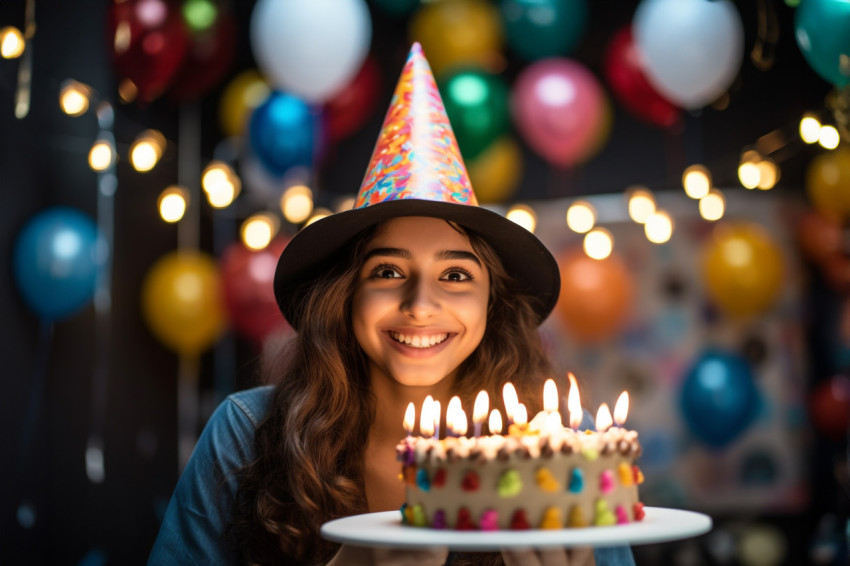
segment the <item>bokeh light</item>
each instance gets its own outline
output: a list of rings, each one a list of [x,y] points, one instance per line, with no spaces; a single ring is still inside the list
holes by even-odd
[[[566,222],[569,228],[575,232],[580,233],[586,233],[594,227],[596,220],[596,212],[592,205],[585,201],[577,201],[569,206],[566,215]]]
[[[801,138],[805,143],[810,144],[816,143],[820,135],[820,131],[821,125],[818,119],[811,115],[805,115],[801,120],[799,126],[799,133]]]
[[[158,199],[158,208],[160,216],[165,222],[172,223],[178,222],[184,217],[188,204],[188,191],[181,187],[177,186],[171,186],[162,191]]]
[[[65,114],[76,117],[85,113],[89,108],[91,93],[91,89],[82,83],[74,80],[67,80],[61,87],[59,100],[60,106]]]
[[[104,171],[114,164],[115,156],[115,152],[112,144],[105,140],[99,139],[91,147],[88,157],[89,166],[96,171]]]
[[[764,159],[758,163],[758,166],[760,175],[759,176],[758,188],[764,190],[772,189],[776,184],[780,177],[780,171],[778,165],[772,160],[768,159]]]
[[[506,214],[506,218],[521,226],[533,234],[536,229],[537,221],[536,213],[529,206],[518,204],[512,207]]]
[[[291,223],[296,224],[303,222],[309,218],[313,210],[313,198],[311,189],[305,185],[294,185],[287,189],[283,194],[280,201],[280,207],[283,215],[286,220]]]
[[[167,143],[163,135],[159,132],[155,130],[146,130],[138,135],[131,146],[130,153],[130,160],[134,169],[139,172],[146,172],[152,170],[159,161],[163,154]]]
[[[711,177],[708,169],[701,165],[695,164],[686,168],[682,177],[682,182],[685,192],[690,198],[699,199],[707,195],[711,186]]]
[[[320,207],[315,209],[310,217],[305,224],[305,227],[321,219],[329,216],[333,214],[333,211],[322,207]]]
[[[667,242],[672,237],[673,229],[673,223],[671,217],[664,211],[658,210],[649,216],[644,224],[645,235],[650,242],[657,244],[661,244]]]
[[[628,200],[628,209],[630,218],[635,222],[643,224],[650,215],[656,211],[656,204],[653,194],[647,188],[640,186],[627,188],[626,193]]]
[[[599,260],[607,258],[612,253],[613,247],[613,238],[610,232],[606,228],[597,227],[588,232],[584,237],[583,248],[586,254],[591,258]]]
[[[833,150],[838,147],[840,140],[840,135],[838,131],[834,126],[828,125],[822,125],[819,131],[818,144],[827,149]]]
[[[0,29],[0,56],[6,59],[13,59],[21,56],[26,45],[21,31],[17,28],[13,26],[8,26]]]
[[[240,232],[243,244],[250,249],[255,250],[261,250],[266,248],[277,233],[279,228],[279,223],[277,217],[267,213],[260,213],[251,216],[243,222]]]
[[[232,168],[226,163],[222,161],[214,160],[205,168],[202,177],[202,187],[206,195],[208,203],[214,208],[221,209],[228,207],[234,201],[241,191],[241,180]]]
[[[712,189],[708,194],[699,201],[699,211],[702,218],[709,221],[715,221],[721,219],[725,213],[725,206],[726,208],[725,198],[721,192],[716,189]]]

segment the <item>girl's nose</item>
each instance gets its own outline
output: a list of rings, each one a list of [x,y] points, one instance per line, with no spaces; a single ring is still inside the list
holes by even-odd
[[[436,290],[431,283],[422,278],[414,277],[409,280],[401,306],[402,312],[415,319],[426,319],[435,313],[439,308],[439,302],[437,296]]]

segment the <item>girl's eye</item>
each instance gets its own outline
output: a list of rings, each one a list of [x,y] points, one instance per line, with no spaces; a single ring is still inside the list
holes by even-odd
[[[398,278],[402,277],[401,273],[393,266],[385,265],[379,265],[372,270],[372,277],[380,279],[391,279]]]
[[[467,271],[459,268],[455,268],[444,275],[444,279],[453,282],[458,282],[467,281],[472,279],[472,275]]]

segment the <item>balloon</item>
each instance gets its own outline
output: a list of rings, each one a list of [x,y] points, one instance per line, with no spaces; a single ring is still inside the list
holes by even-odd
[[[486,148],[481,154],[468,162],[467,166],[469,177],[478,200],[483,203],[499,203],[504,202],[511,198],[517,189],[522,173],[523,160],[522,153],[517,143],[512,137],[505,135]]]
[[[336,141],[342,140],[354,133],[366,123],[374,112],[381,96],[382,82],[380,69],[374,57],[367,57],[361,69],[350,83],[326,103],[325,108],[326,122],[330,139]]]
[[[843,253],[834,253],[824,258],[821,266],[824,277],[828,285],[836,292],[842,295],[846,295],[850,294],[850,259]]]
[[[253,9],[250,26],[251,46],[258,65],[274,87],[287,91],[309,102],[315,103],[324,102],[339,92],[355,75],[360,68],[368,52],[372,34],[370,14],[364,0],[258,0]]]
[[[744,359],[737,355],[712,349],[708,349],[699,356],[686,374],[680,396],[680,406],[684,420],[692,433],[703,442],[713,448],[723,448],[740,435],[754,420],[759,402],[758,393],[750,366]]]
[[[317,154],[321,143],[319,112],[312,109],[304,102],[293,96],[279,92],[273,92],[252,114],[249,125],[249,138],[251,149],[263,165],[274,175],[281,175],[294,166],[311,166]]]
[[[159,97],[172,82],[183,62],[190,45],[189,33],[184,23],[179,3],[174,0],[132,0],[126,1],[112,0],[109,13],[109,44],[112,50],[113,63],[117,76],[121,79],[131,81],[137,90],[137,99],[143,102],[149,102]]]
[[[591,157],[604,144],[610,130],[610,111],[602,89],[592,73],[579,63],[568,59],[554,58],[539,61],[530,65],[523,70],[515,82],[512,101],[512,110],[514,123],[522,136],[533,149],[552,164],[565,167],[575,165]]]
[[[164,344],[184,356],[197,356],[218,339],[225,326],[225,318],[222,306],[220,276],[214,259],[206,254],[194,251],[176,251],[161,257],[152,267],[145,277],[142,287],[142,308],[144,317],[153,334]]]
[[[410,24],[410,39],[421,43],[424,52],[435,75],[439,75],[453,67],[481,67],[486,68],[501,58],[501,47],[502,43],[500,17],[497,8],[484,0],[452,0],[424,4],[412,17]]]
[[[219,107],[219,118],[222,130],[226,136],[235,137],[242,135],[254,110],[267,100],[271,92],[270,88],[264,77],[255,69],[249,69],[239,74],[230,81],[223,91]]]
[[[626,320],[635,295],[633,279],[622,259],[616,254],[602,260],[593,259],[587,256],[580,247],[568,250],[558,259],[562,284],[556,308],[557,313],[571,335],[583,342],[594,342],[607,339],[621,328]]]
[[[72,314],[85,306],[93,297],[97,281],[103,272],[109,252],[94,223],[85,215],[73,209],[62,207],[56,207],[42,211],[31,218],[19,233],[14,244],[12,267],[15,282],[26,304],[42,318],[48,320],[57,320]]]
[[[707,241],[702,253],[702,269],[708,295],[717,306],[729,316],[742,318],[760,314],[772,306],[780,295],[784,277],[784,263],[781,250],[765,231],[756,224],[721,224],[715,227],[712,237]]]
[[[850,433],[850,378],[844,375],[835,375],[828,379],[818,383],[812,391],[809,400],[809,411],[813,423],[818,431],[836,440],[844,438]]]
[[[372,0],[375,5],[383,12],[392,17],[403,17],[407,16],[420,5],[420,0]]]
[[[497,75],[476,69],[453,71],[438,82],[445,109],[463,157],[472,160],[507,130],[509,125],[508,88],[504,81]]]
[[[740,16],[733,3],[728,0],[642,0],[638,6],[633,21],[635,41],[644,59],[644,69],[649,80],[661,95],[678,106],[688,109],[697,109],[715,101],[727,90],[739,72],[744,54],[744,32]]]
[[[841,146],[835,150],[820,154],[813,159],[807,167],[805,181],[807,194],[814,208],[822,215],[836,222],[850,219],[850,151],[847,147]]]
[[[817,263],[822,263],[828,258],[833,255],[842,253],[843,241],[842,229],[839,224],[820,214],[812,211],[807,211],[800,218],[797,225],[797,233],[801,248],[806,257]]]
[[[288,240],[284,239],[276,239],[265,249],[258,251],[250,250],[239,241],[227,247],[221,257],[220,264],[225,307],[229,321],[234,330],[259,345],[274,331],[288,326],[277,305],[273,289],[273,281],[278,259]]]
[[[796,41],[808,64],[825,80],[839,87],[850,85],[850,66],[846,62],[850,56],[850,5],[844,0],[808,0],[801,3],[796,11],[794,24]]]
[[[565,55],[573,51],[584,33],[587,22],[588,10],[586,0],[502,0],[500,6],[502,19],[504,23],[506,39],[511,49],[526,60],[530,60]]]
[[[604,66],[605,75],[608,83],[622,105],[635,116],[652,124],[666,128],[670,128],[680,123],[680,109],[659,94],[647,79],[642,60],[633,39],[631,26],[626,26],[615,33],[610,42],[605,55]]]
[[[236,50],[236,23],[232,15],[210,0],[195,0],[192,4],[208,5],[217,15],[215,20],[203,27],[198,27],[207,22],[199,16],[196,17],[197,22],[192,28],[191,43],[182,67],[177,73],[175,81],[169,90],[169,98],[179,102],[195,100],[205,95],[219,84],[230,71]]]

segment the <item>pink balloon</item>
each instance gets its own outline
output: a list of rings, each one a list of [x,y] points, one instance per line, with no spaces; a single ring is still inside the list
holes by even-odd
[[[520,133],[532,149],[552,164],[567,167],[583,162],[597,152],[607,138],[610,128],[610,110],[603,90],[594,75],[581,64],[566,58],[549,58],[534,63],[525,68],[516,80],[512,97],[512,111],[515,124]]]

